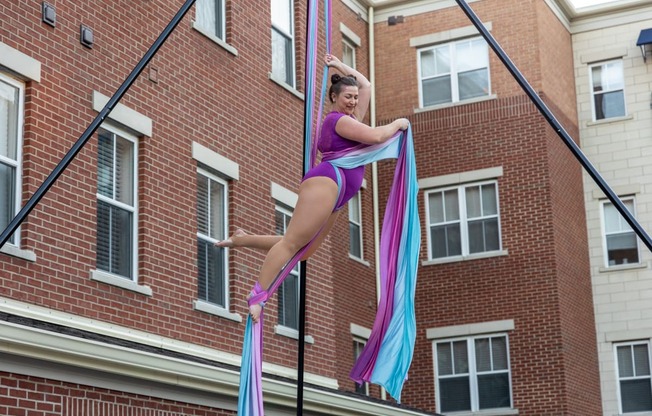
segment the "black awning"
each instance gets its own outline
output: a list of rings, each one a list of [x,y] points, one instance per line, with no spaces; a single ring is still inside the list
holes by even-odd
[[[640,32],[636,45],[640,47],[643,57],[644,61],[646,61],[646,51],[645,49],[647,44],[652,44],[652,29],[645,29]]]

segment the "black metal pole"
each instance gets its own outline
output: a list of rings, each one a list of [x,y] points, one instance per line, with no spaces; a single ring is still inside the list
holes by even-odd
[[[596,170],[567,132],[517,68],[502,48],[484,26],[476,14],[468,5],[465,0],[456,0],[462,9],[469,18],[509,71],[533,102],[537,108],[572,152],[587,172],[634,230],[651,252],[652,250],[652,240],[639,223],[629,211],[620,199]]]
[[[35,207],[83,147],[128,90],[133,83],[167,39],[196,0],[187,0],[184,4],[134,68],[122,84],[64,157],[31,197],[25,205],[12,220],[0,236],[0,248],[4,245],[28,215]]]

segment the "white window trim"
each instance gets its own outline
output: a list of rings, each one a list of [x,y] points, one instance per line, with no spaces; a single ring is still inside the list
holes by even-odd
[[[288,84],[283,80],[276,78],[270,71],[268,74],[268,78],[272,81],[291,93],[298,98],[302,100],[305,100],[305,94],[296,89],[295,87],[289,84]]]
[[[595,123],[621,121],[630,119],[627,109],[626,88],[624,76],[625,66],[622,59],[613,59],[588,65],[589,86],[592,115],[591,123]],[[623,99],[624,115],[613,117],[606,117],[602,119],[597,119],[596,117],[595,98],[593,74],[592,69],[596,67],[602,67],[608,63],[620,62],[623,68],[623,86],[622,90],[623,94]],[[605,94],[609,92],[617,91],[619,90],[611,90],[609,91],[602,91],[601,94]]]
[[[603,260],[603,267],[610,270],[617,269],[624,269],[646,267],[642,259],[639,239],[637,235],[635,239],[638,256],[638,262],[619,265],[609,265],[608,256],[608,251],[606,227],[605,208],[605,204],[611,204],[611,200],[600,200],[600,213],[601,233]],[[632,215],[636,218],[636,199],[634,195],[630,196],[619,197],[624,204],[627,201],[632,201]],[[632,232],[636,235],[633,229]]]
[[[437,347],[437,343],[447,342],[466,341],[468,361],[471,396],[471,411],[465,411],[453,412],[457,416],[498,416],[517,415],[519,410],[512,408],[479,409],[479,400],[477,388],[477,375],[475,349],[475,339],[482,338],[505,337],[506,341],[507,365],[507,370],[509,382],[509,389],[510,401],[514,406],[511,359],[509,336],[508,332],[493,332],[495,333],[471,334],[466,336],[438,339],[432,339],[432,346],[434,378],[437,411],[441,411],[441,395],[439,391],[439,383]]]
[[[118,201],[110,200],[96,192],[96,199],[104,201],[118,207],[128,210],[133,213],[132,224],[133,233],[132,236],[132,276],[131,280],[125,277],[121,276],[99,269],[95,270],[91,270],[91,279],[99,281],[151,296],[151,288],[139,285],[138,266],[139,251],[138,242],[139,206],[139,201],[138,178],[139,174],[138,163],[138,138],[126,130],[120,128],[109,122],[101,124],[101,128],[133,143],[133,179],[132,177],[133,206],[129,206]]]
[[[347,27],[344,23],[340,22],[340,26],[339,26],[341,34],[355,47],[360,47],[362,44],[360,36],[357,35],[354,31]]]
[[[621,382],[620,373],[620,369],[618,363],[618,355],[617,353],[618,347],[631,346],[645,344],[647,345],[648,355],[648,363],[652,363],[652,356],[651,345],[650,340],[640,340],[642,341],[637,341],[614,343],[613,345],[614,365],[616,372],[617,397],[619,414],[623,416],[622,403],[621,390],[620,386]],[[644,411],[642,412],[626,413],[639,416],[652,415],[652,411]],[[652,371],[652,367],[650,370]]]
[[[294,12],[295,8],[295,4],[294,0],[288,0],[290,3],[290,25],[292,33],[288,33],[282,29],[276,26],[272,20],[271,25],[272,29],[286,36],[291,40],[290,44],[291,52],[291,62],[289,63],[291,66],[291,83],[288,83],[284,80],[279,80],[270,73],[270,79],[280,84],[286,85],[292,90],[298,91],[296,87],[296,53],[295,49],[296,35],[296,30]]]
[[[225,303],[223,307],[205,300],[197,299],[193,304],[196,310],[198,302],[214,306],[214,308],[203,308],[204,311],[212,311],[216,309],[220,309],[224,310],[224,314],[219,314],[220,316],[224,315],[228,318],[230,315],[230,277],[228,264],[229,252],[228,246],[225,250],[224,273],[224,291]],[[222,226],[227,234],[229,229],[228,214],[229,210],[228,203],[229,194],[228,190],[229,186],[229,182],[200,167],[197,168],[197,173],[204,176],[210,180],[223,186],[225,190],[223,204],[224,202],[223,211],[225,214]],[[197,231],[197,238],[213,243],[218,241],[214,238],[203,234]],[[209,217],[213,216],[209,212]],[[237,316],[241,319],[240,315]]]
[[[228,181],[234,180],[235,181],[239,180],[239,164],[206,147],[196,142],[192,142],[191,147],[192,158],[196,161],[208,167],[221,175],[224,179],[219,178],[214,175],[210,175],[211,178],[224,182],[228,191]],[[230,281],[227,266],[226,289],[226,308],[201,300],[197,299],[193,301],[193,309],[199,311],[222,317],[237,322],[242,322],[242,315],[230,312],[229,296],[230,292]],[[228,213],[225,219],[225,230],[228,230]],[[201,170],[204,174],[209,172],[201,168]],[[226,257],[228,260],[228,251]]]
[[[16,139],[16,160],[11,159],[0,156],[2,160],[11,165],[15,170],[16,175],[14,183],[15,186],[13,198],[14,202],[14,216],[21,210],[22,196],[23,158],[24,133],[23,129],[25,112],[25,84],[10,77],[0,71],[0,79],[18,90],[17,114]],[[8,241],[0,248],[0,252],[31,261],[36,261],[36,256],[33,251],[21,249],[21,227],[19,226],[13,234],[15,239],[13,243]]]
[[[41,81],[41,62],[17,50],[2,42],[0,42],[0,65],[5,67],[28,80],[39,82]]]
[[[219,36],[214,33],[210,29],[205,27],[198,23],[197,13],[195,16],[195,20],[192,20],[191,27],[207,38],[233,55],[238,57],[238,53],[237,49],[226,41],[226,29],[227,25],[226,6],[226,0],[222,0],[222,9],[221,13],[222,19],[222,32]]]
[[[492,92],[491,69],[489,55],[487,57],[487,66],[488,90],[486,95],[461,100],[459,96],[459,87],[458,83],[459,77],[459,72],[457,69],[457,59],[454,45],[461,42],[471,41],[484,38],[480,37],[474,36],[467,38],[458,38],[449,41],[428,46],[424,46],[417,49],[417,66],[418,86],[419,108],[422,111],[426,111],[444,107],[467,104],[475,102],[490,100],[495,98]],[[421,72],[421,59],[422,52],[428,49],[434,49],[446,45],[449,47],[451,59],[451,69],[450,73],[451,81],[451,101],[428,106],[424,105],[423,84],[423,78]],[[488,52],[489,53],[489,46],[487,45]]]
[[[422,265],[438,264],[445,263],[506,255],[508,253],[503,249],[502,242],[502,233],[500,207],[500,193],[497,179],[492,179],[476,182],[465,183],[457,185],[424,190],[424,201],[427,235],[427,248],[428,260],[422,262]],[[468,230],[468,219],[466,215],[466,197],[462,191],[468,187],[478,186],[495,183],[496,195],[496,205],[498,224],[498,237],[500,248],[496,250],[477,253],[469,253]],[[432,192],[443,192],[453,189],[457,190],[458,194],[459,208],[460,217],[459,221],[460,225],[460,235],[462,254],[457,256],[451,256],[434,259],[430,258],[432,246],[430,231],[429,213],[430,213],[428,196]]]
[[[371,335],[371,331],[369,328],[363,327],[353,323],[350,323],[350,330],[352,337],[352,341],[362,343],[366,345]],[[369,396],[369,382],[364,382],[365,390],[365,395]],[[383,388],[382,393],[384,396],[385,392]]]
[[[153,123],[152,119],[122,104],[118,103],[108,115],[107,118],[119,124],[127,130],[122,130],[133,136],[141,136],[152,137],[153,127]],[[92,96],[92,109],[100,113],[108,102],[111,99],[97,91],[93,91]]]

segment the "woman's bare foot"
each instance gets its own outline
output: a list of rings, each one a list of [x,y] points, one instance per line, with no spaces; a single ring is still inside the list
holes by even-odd
[[[214,245],[218,247],[226,248],[230,248],[235,246],[233,241],[234,237],[237,237],[246,235],[245,231],[241,229],[236,229],[236,230],[231,237],[225,240],[217,241]]]
[[[250,306],[249,305],[250,315],[251,316],[253,323],[257,323],[260,317],[260,315],[262,311],[262,306],[259,304],[255,304]]]

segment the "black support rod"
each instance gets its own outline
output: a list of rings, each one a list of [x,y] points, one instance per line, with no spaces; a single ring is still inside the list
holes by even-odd
[[[456,0],[464,12],[469,18],[509,71],[516,80],[551,126],[568,147],[594,181],[613,204],[648,248],[652,252],[652,240],[650,237],[606,182],[597,171],[543,101],[538,95],[508,56],[494,38],[485,27],[475,13],[468,5],[465,0]]]
[[[109,114],[128,90],[186,14],[196,0],[187,0],[134,68],[122,84],[64,157],[31,197],[25,205],[12,220],[0,236],[0,247],[2,247],[57,180]]]

